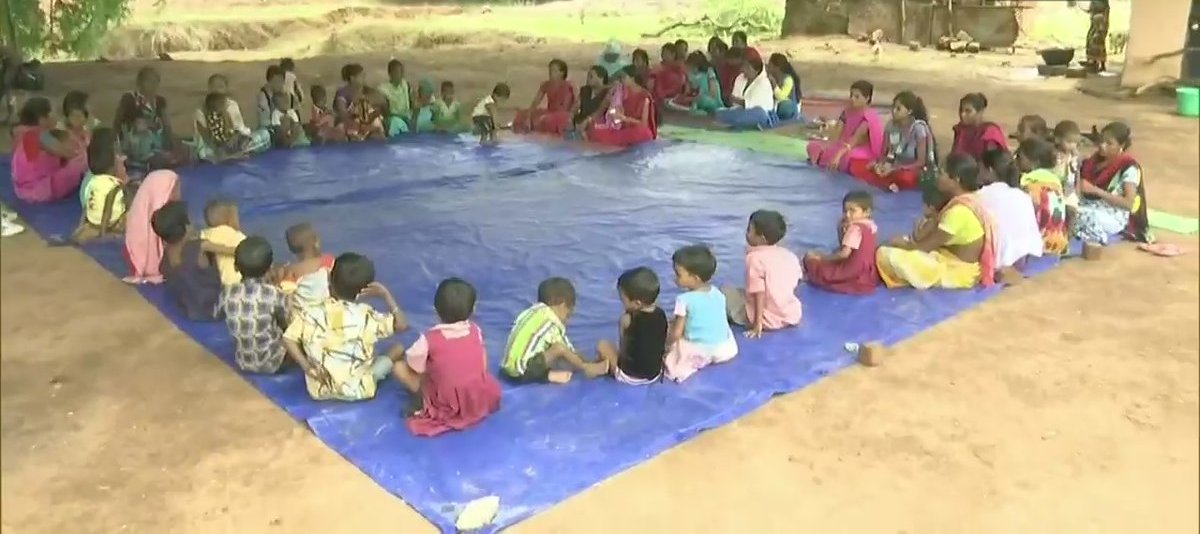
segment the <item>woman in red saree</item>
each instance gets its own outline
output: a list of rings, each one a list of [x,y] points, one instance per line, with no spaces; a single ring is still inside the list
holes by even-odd
[[[652,95],[643,85],[644,81],[634,66],[628,66],[618,75],[619,83],[609,95],[607,111],[605,115],[592,122],[587,131],[587,139],[595,143],[619,147],[628,147],[657,139],[657,126],[655,105]]]
[[[661,63],[651,71],[653,93],[656,101],[661,104],[682,94],[686,88],[688,77],[687,69],[684,64],[683,58],[677,55],[676,48],[672,42],[663,45],[661,52]]]
[[[960,99],[960,106],[959,110],[960,122],[953,127],[954,134],[953,139],[952,152],[967,154],[980,161],[985,153],[994,149],[1008,152],[1007,136],[1002,128],[998,124],[985,120],[984,115],[988,105],[987,97],[981,93],[969,93]]]
[[[548,66],[549,78],[541,84],[529,109],[518,111],[513,123],[513,130],[517,133],[538,133],[561,136],[566,132],[571,124],[571,113],[576,103],[574,86],[567,80],[568,68],[562,59],[552,59]],[[546,104],[545,108],[538,107],[544,97]]]

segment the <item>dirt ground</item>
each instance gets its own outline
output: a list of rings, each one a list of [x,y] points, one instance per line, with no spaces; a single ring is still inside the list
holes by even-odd
[[[1124,245],[1109,249],[1101,263],[1072,262],[895,347],[884,367],[848,369],[620,474],[511,529],[515,532],[904,532],[908,533],[1109,532],[1183,533],[1200,531],[1195,506],[1200,497],[1200,405],[1198,399],[1200,244],[1195,237],[1159,235],[1190,250],[1179,259],[1157,259]],[[3,240],[0,257],[0,371],[2,431],[0,532],[362,532],[383,525],[395,532],[433,532],[428,523],[327,448],[215,358],[177,330],[130,290],[74,249],[48,247],[34,234]],[[911,71],[896,67],[915,62],[898,52],[875,65],[850,63],[812,41],[777,45],[802,50],[801,70],[806,91],[842,93],[854,78],[872,79],[883,95],[911,87],[930,104],[939,137],[948,139],[958,97],[967,91],[984,90],[994,103],[990,116],[1010,126],[1025,112],[1092,125],[1121,117],[1134,127],[1136,153],[1146,168],[1151,205],[1189,215],[1197,214],[1198,124],[1172,115],[1169,100],[1107,101],[1077,94],[1063,82],[1012,82],[993,68],[1014,58],[943,58],[927,53]],[[578,78],[597,46],[448,48],[405,57],[411,75],[453,79],[465,99],[474,99],[501,79],[512,83],[518,104],[528,100],[550,56],[565,57]],[[184,129],[211,71],[229,75],[246,111],[262,79],[263,63],[158,62],[177,128]],[[48,65],[50,93],[57,98],[71,86],[89,90],[95,111],[106,121],[141,63]],[[338,67],[351,59],[367,63],[378,80],[388,54],[301,60],[302,78],[333,85]]]

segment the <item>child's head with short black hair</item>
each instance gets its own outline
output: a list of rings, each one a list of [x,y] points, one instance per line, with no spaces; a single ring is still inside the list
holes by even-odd
[[[717,262],[715,256],[707,246],[701,245],[689,245],[676,250],[672,257],[672,261],[678,286],[688,290],[700,289],[708,285],[717,270]]]
[[[190,225],[187,204],[182,201],[169,201],[151,215],[151,226],[156,235],[166,244],[173,245],[180,243],[186,238]]]
[[[771,210],[757,210],[750,215],[747,227],[746,236],[747,243],[752,246],[775,245],[784,238],[787,229],[785,218],[779,212]]]
[[[748,37],[745,31],[738,30],[734,32],[731,37],[731,48],[748,48]]]
[[[870,192],[863,190],[855,190],[846,194],[843,199],[843,209],[844,215],[847,221],[856,221],[870,218],[873,210],[873,197]]]
[[[228,94],[228,81],[227,77],[219,73],[217,73],[210,76],[207,81],[207,88],[209,93],[215,93]]]
[[[93,175],[114,175],[116,171],[117,147],[118,140],[115,130],[105,127],[99,127],[92,134],[92,138],[87,148],[88,166]]]
[[[65,122],[68,127],[79,129],[85,127],[90,115],[88,104],[89,95],[85,92],[76,90],[72,90],[67,93],[63,99],[61,112]]]
[[[279,66],[286,72],[294,72],[296,68],[295,62],[293,58],[288,57],[280,60]]]
[[[323,106],[326,104],[327,92],[324,86],[319,84],[315,84],[310,87],[310,98],[314,105]]]
[[[926,217],[934,216],[942,210],[950,199],[936,187],[927,186],[922,188],[922,199]]]
[[[356,300],[361,292],[375,280],[375,268],[373,262],[365,256],[355,253],[344,253],[337,257],[330,275],[330,290],[332,296],[341,300],[350,301]]]
[[[228,226],[236,229],[240,228],[238,208],[236,201],[226,198],[216,198],[211,200],[206,204],[204,209],[205,223],[207,227]]]
[[[399,59],[391,59],[387,64],[386,68],[389,79],[393,84],[396,84],[403,80],[405,76],[405,66]]]
[[[637,48],[631,54],[631,62],[634,67],[643,72],[649,69],[650,65],[650,59],[647,51],[641,48]]]
[[[298,257],[302,258],[315,257],[320,252],[320,237],[311,223],[303,222],[288,227],[285,232],[285,238],[290,252]]]
[[[567,321],[573,313],[576,303],[576,292],[572,283],[564,277],[552,277],[544,280],[539,284],[537,291],[538,302],[547,306],[553,310],[563,322]]]
[[[663,45],[660,52],[660,60],[663,62],[672,62],[679,59],[674,43],[668,42]]]
[[[440,95],[443,102],[447,103],[453,102],[455,95],[455,87],[453,81],[446,80],[441,83],[440,90]]]
[[[647,267],[635,267],[624,272],[618,277],[617,286],[622,302],[626,310],[636,310],[652,306],[656,303],[661,289],[659,279],[654,271]]]
[[[265,77],[268,87],[275,91],[283,91],[285,80],[285,70],[281,67],[277,65],[271,65],[267,67]]]
[[[1068,120],[1064,120],[1056,124],[1053,130],[1053,137],[1057,150],[1063,153],[1073,155],[1077,153],[1079,142],[1081,138],[1081,131],[1079,125],[1074,121]]]
[[[475,288],[468,282],[460,278],[448,278],[439,283],[435,293],[434,302],[434,308],[440,320],[443,324],[459,323],[468,320],[474,314],[477,296]]]
[[[979,190],[979,165],[971,155],[959,152],[954,152],[947,156],[945,164],[942,169],[937,183],[942,192],[952,196],[968,192]]]
[[[498,102],[506,101],[510,96],[511,91],[509,85],[505,83],[499,83],[494,86],[491,94],[494,100]]]
[[[1017,140],[1022,141],[1032,138],[1037,138],[1046,139],[1050,134],[1046,120],[1040,115],[1032,114],[1034,115],[1026,115],[1020,118],[1018,123]]]
[[[348,84],[358,87],[364,83],[364,69],[360,64],[354,63],[343,65],[340,73],[342,80]]]
[[[237,271],[245,279],[261,279],[269,272],[273,264],[273,251],[268,241],[261,236],[250,236],[238,243],[234,253],[234,264]]]
[[[1029,138],[1022,141],[1017,149],[1018,161],[1022,171],[1028,172],[1037,169],[1054,169],[1057,165],[1058,156],[1054,145],[1045,139]]]
[[[683,39],[679,39],[674,42],[676,55],[677,59],[682,59],[688,56],[689,48],[689,44],[687,40]]]

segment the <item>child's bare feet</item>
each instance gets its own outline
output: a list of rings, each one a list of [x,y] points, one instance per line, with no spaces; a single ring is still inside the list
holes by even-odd
[[[1020,271],[1013,267],[1004,267],[999,270],[997,280],[999,283],[1005,286],[1010,286],[1018,284],[1026,278]]]
[[[583,369],[584,373],[587,378],[596,378],[608,374],[609,370],[609,363],[605,360],[594,362],[590,362],[585,364]]]
[[[559,370],[553,370],[548,373],[547,379],[550,383],[559,384],[564,384],[569,383],[573,375],[572,371]]]

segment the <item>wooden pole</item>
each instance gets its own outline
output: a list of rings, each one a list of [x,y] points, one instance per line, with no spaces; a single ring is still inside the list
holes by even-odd
[[[900,19],[899,42],[903,45],[907,45],[906,38],[905,38],[907,18],[906,11],[906,0],[900,0]]]
[[[954,29],[953,6],[953,0],[947,0],[947,8],[948,18],[947,22],[948,32],[952,38],[956,38],[956,33]]]

